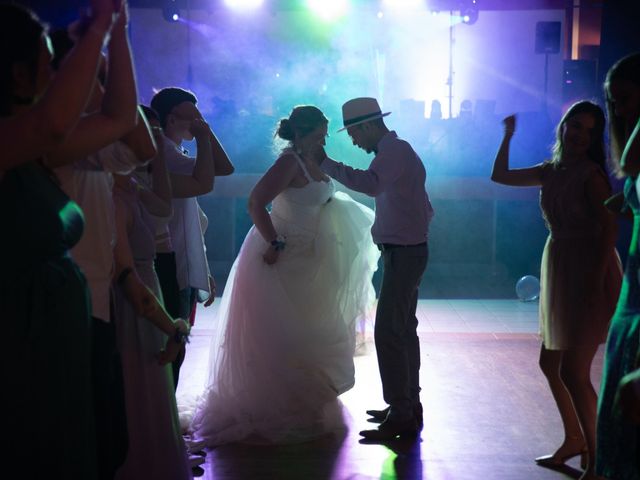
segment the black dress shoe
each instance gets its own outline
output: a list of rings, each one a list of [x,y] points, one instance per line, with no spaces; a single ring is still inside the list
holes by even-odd
[[[377,429],[369,430],[364,430],[359,433],[367,440],[380,441],[388,441],[400,436],[416,436],[419,431],[419,427],[415,418],[411,418],[401,421],[387,419],[382,422]]]
[[[386,418],[389,412],[390,406],[382,410],[368,410],[365,412],[373,418],[368,421],[377,422],[383,422]],[[413,409],[416,421],[421,429],[424,423],[423,420],[423,409],[422,405],[419,401],[418,403],[414,404]]]

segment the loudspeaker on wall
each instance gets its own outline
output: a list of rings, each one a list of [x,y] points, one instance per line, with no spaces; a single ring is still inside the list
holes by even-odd
[[[536,23],[535,53],[540,54],[556,54],[560,52],[561,29],[561,22],[557,21],[550,22],[544,21]]]

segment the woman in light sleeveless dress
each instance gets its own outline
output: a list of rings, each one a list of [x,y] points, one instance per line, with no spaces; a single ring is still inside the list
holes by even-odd
[[[541,264],[540,331],[542,342],[539,365],[547,380],[563,424],[564,440],[555,453],[534,459],[539,466],[560,469],[569,458],[582,455],[583,480],[595,479],[595,418],[597,396],[590,379],[591,365],[599,344],[604,343],[621,284],[621,266],[615,247],[616,234],[615,219],[603,205],[611,190],[605,170],[604,134],[605,118],[601,107],[584,100],[571,106],[559,122],[553,160],[527,168],[509,169],[509,144],[515,129],[515,116],[504,119],[505,135],[493,165],[492,180],[511,186],[541,186],[540,205],[550,233],[543,252]]]
[[[328,122],[320,110],[312,106],[295,107],[290,118],[281,120],[277,134],[291,143],[252,191],[249,209],[255,225],[248,233],[228,278],[216,323],[218,330],[211,343],[208,384],[198,404],[192,422],[192,429],[211,446],[232,442],[253,443],[294,443],[308,440],[343,427],[341,411],[337,397],[354,385],[355,322],[364,315],[375,299],[371,279],[377,265],[378,253],[369,234],[374,215],[370,209],[352,200],[348,195],[336,192],[333,182],[322,173],[309,154],[323,147]],[[270,215],[264,207],[272,202]]]

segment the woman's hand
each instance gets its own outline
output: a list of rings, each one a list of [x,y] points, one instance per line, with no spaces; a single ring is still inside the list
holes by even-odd
[[[268,250],[263,254],[263,259],[266,264],[271,265],[275,264],[277,261],[279,257],[280,251],[275,249],[273,246],[270,246]]]
[[[79,26],[74,30],[78,37],[84,35],[90,28],[94,28],[98,31],[104,31],[105,34],[109,32],[121,11],[125,8],[126,0],[90,0],[89,5],[89,11],[85,9],[79,22]]]
[[[184,350],[184,344],[179,344],[172,340],[173,339],[168,339],[166,344],[165,349],[161,350],[157,356],[158,364],[161,366],[174,362],[182,350]]]
[[[167,339],[166,344],[164,349],[160,351],[157,357],[159,365],[163,366],[174,361],[184,349],[185,342],[177,342],[173,336],[169,336]],[[179,318],[174,322],[175,328],[187,336],[190,332],[190,328],[184,319]]]
[[[515,115],[511,115],[504,118],[502,124],[503,122],[504,128],[504,135],[510,137],[515,133],[516,125],[516,117]]]
[[[155,142],[158,153],[161,154],[164,150],[165,141],[164,132],[160,126],[151,126],[150,128]]]

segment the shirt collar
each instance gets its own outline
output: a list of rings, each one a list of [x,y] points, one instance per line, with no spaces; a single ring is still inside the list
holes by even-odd
[[[165,135],[165,141],[167,141],[171,143],[177,151],[183,153],[184,155],[188,155],[188,150],[181,145],[178,144],[172,140],[172,139]]]
[[[379,152],[389,146],[392,142],[398,138],[397,133],[393,130],[386,133],[379,142],[378,145],[378,152]]]

